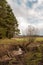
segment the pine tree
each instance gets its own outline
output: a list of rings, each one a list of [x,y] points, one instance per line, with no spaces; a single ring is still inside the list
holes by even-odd
[[[14,35],[19,33],[18,24],[16,18],[13,13],[11,8],[6,1],[7,0],[0,0],[0,38],[6,38],[4,37],[10,38],[14,36]]]

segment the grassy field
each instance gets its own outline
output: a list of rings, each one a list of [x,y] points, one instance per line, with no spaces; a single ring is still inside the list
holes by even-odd
[[[40,62],[40,65],[42,65],[42,62],[43,62],[43,44],[42,44],[39,46],[39,44],[37,43],[38,45],[37,47],[35,47],[37,45],[35,44],[35,46],[32,47],[31,46],[27,48],[23,46],[24,49],[26,49],[24,51],[26,50],[26,52],[23,57],[21,57],[22,58],[22,60],[20,61],[20,63],[22,62],[22,60],[24,61],[25,64],[24,65],[39,65]],[[17,45],[16,47],[18,46],[19,43],[20,45],[24,43],[24,44],[29,42],[29,37],[21,37],[22,38],[0,39],[0,57],[2,57],[2,56],[7,55],[8,52],[7,52],[7,49],[8,51],[13,51],[15,47],[15,45]],[[43,37],[36,37],[35,42],[39,41],[40,42],[43,41]],[[8,65],[12,65],[12,62],[14,62],[16,59],[15,57],[11,61],[10,60]],[[14,44],[14,45],[11,45],[11,44]],[[4,63],[4,65],[7,65]],[[29,50],[27,50],[28,48]],[[2,46],[3,43],[3,46]],[[21,64],[18,64],[21,65]],[[18,60],[19,61],[19,59]],[[10,45],[9,44],[10,44]],[[34,44],[33,44],[34,45]],[[24,60],[23,59],[24,59]],[[2,65],[3,65],[3,64]],[[15,64],[14,64],[15,65]]]
[[[29,42],[29,37],[25,37],[21,38],[17,38],[5,39],[0,39],[0,44],[20,44]],[[43,37],[36,37],[35,41],[40,41],[38,42],[43,41]]]

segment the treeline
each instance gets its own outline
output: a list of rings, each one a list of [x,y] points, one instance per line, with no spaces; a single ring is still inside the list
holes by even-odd
[[[11,8],[6,1],[7,0],[0,0],[0,39],[3,38],[11,38],[15,35],[19,33],[18,24],[18,23],[13,13]]]

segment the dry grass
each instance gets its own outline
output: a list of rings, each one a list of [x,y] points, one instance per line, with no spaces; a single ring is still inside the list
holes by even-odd
[[[28,39],[28,37],[23,38],[25,37],[21,38],[17,38],[5,39],[0,39],[0,44],[20,44],[28,42],[29,37]],[[43,37],[37,37],[35,41],[43,41]]]

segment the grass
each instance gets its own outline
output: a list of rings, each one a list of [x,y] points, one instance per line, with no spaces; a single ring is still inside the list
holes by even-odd
[[[43,57],[42,56],[43,56],[42,52],[31,52],[31,51],[26,54],[25,58],[27,65],[40,65],[38,64],[40,62],[40,60],[42,60]],[[41,48],[42,49],[42,48]],[[39,50],[39,49],[38,50]],[[41,64],[40,64],[41,65]]]
[[[38,37],[37,36],[36,41],[43,41],[43,37]]]
[[[5,51],[8,49],[9,50],[10,49],[10,52],[13,47],[12,45],[8,45],[8,46],[6,44],[16,44],[17,45],[17,44],[23,44],[23,43],[27,43],[29,38],[28,37],[23,37],[23,38],[0,39],[0,44],[5,44],[5,45],[2,46],[2,45],[0,45],[0,56],[1,56],[7,53]],[[42,60],[42,56],[43,54],[42,53],[43,51],[42,50],[43,50],[43,45],[41,44],[42,46],[40,46],[38,48],[39,51],[38,52],[36,51],[33,52],[33,51],[30,51],[26,53],[24,57],[25,57],[25,61],[27,65],[39,65],[38,63],[39,63],[39,60]],[[43,41],[43,37],[37,37],[35,41],[39,41],[40,42],[40,41]],[[14,59],[9,62],[9,65],[12,65],[12,63],[13,61],[16,61],[16,58],[13,58]],[[3,53],[4,51],[5,53]],[[41,52],[42,51],[42,52]]]
[[[5,39],[0,39],[0,44],[20,44],[28,42],[28,39],[30,38],[24,37],[22,38],[17,38]],[[43,37],[37,37],[35,41],[43,41]]]

